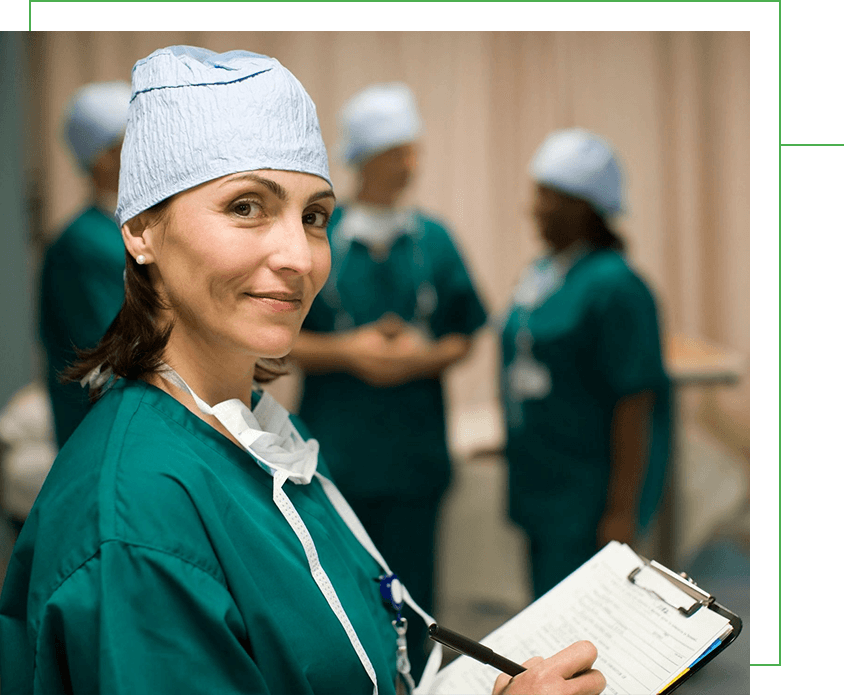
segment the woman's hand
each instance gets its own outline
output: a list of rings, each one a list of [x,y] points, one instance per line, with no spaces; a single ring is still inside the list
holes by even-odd
[[[591,642],[579,641],[548,658],[534,657],[523,664],[528,670],[512,678],[506,674],[499,675],[493,687],[493,695],[600,695],[606,686],[606,680],[600,672],[592,668],[597,656],[597,650]]]

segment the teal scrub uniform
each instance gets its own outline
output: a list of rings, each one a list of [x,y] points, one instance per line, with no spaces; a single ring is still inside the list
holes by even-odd
[[[0,599],[0,678],[4,695],[27,693],[170,693],[371,694],[373,686],[342,627],[312,577],[301,543],[272,500],[272,478],[245,452],[162,391],[141,381],[121,380],[99,400],[59,454],[17,542]],[[331,505],[318,480],[306,485],[285,484],[284,489],[310,531],[321,562],[376,671],[380,694],[395,693],[396,635],[379,593],[380,567],[360,545]],[[317,470],[327,473],[322,459]]]
[[[373,387],[347,373],[306,375],[299,414],[318,439],[337,483],[394,572],[399,576],[419,605],[430,613],[433,607],[434,541],[439,503],[451,477],[447,445],[442,381],[428,378],[393,387]],[[429,217],[414,211],[403,234],[396,239],[384,257],[374,256],[364,244],[344,237],[342,230],[345,209],[336,209],[328,230],[332,251],[332,274],[305,320],[304,329],[323,333],[366,325],[392,312],[436,339],[449,334],[471,334],[484,324],[487,316],[461,257],[444,226]],[[418,680],[422,663],[423,625],[410,615],[409,642],[414,675]]]
[[[40,332],[47,359],[47,384],[53,412],[57,445],[62,446],[90,408],[87,392],[78,383],[60,384],[59,377],[62,371],[76,359],[75,348],[88,349],[96,345],[116,316],[123,303],[124,285],[125,249],[119,229],[114,220],[96,207],[90,207],[79,215],[46,251],[42,270],[40,300]]]
[[[508,315],[501,336],[502,359],[501,390],[507,418],[507,457],[509,465],[509,510],[511,518],[525,529],[530,540],[535,594],[542,595],[597,551],[597,528],[605,508],[611,468],[611,422],[615,405],[624,397],[651,390],[656,396],[651,424],[649,461],[639,505],[639,524],[645,526],[654,514],[662,489],[669,452],[669,381],[662,362],[657,311],[651,292],[616,250],[593,250],[579,257],[557,285],[549,288],[535,306],[514,304]],[[555,259],[545,256],[530,269],[540,275],[548,272]],[[522,383],[515,379],[519,361],[527,377]]]

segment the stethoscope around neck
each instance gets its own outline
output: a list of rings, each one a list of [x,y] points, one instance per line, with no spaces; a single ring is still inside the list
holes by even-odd
[[[421,231],[417,215],[409,213],[407,217],[411,225],[406,234],[412,245],[412,267],[414,271],[415,297],[414,311],[410,323],[429,337],[431,333],[430,320],[439,303],[436,289],[426,276],[427,269],[426,258],[420,241]],[[321,292],[322,299],[335,311],[334,331],[348,331],[356,327],[355,320],[344,304],[338,287],[350,255],[349,251],[353,240],[343,230],[342,218],[333,231],[332,240],[333,263],[327,281]]]

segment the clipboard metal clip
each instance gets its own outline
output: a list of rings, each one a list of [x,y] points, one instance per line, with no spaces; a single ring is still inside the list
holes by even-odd
[[[632,570],[628,576],[630,582],[648,591],[687,617],[692,616],[700,607],[708,607],[714,603],[715,598],[701,588],[688,576],[677,574],[654,560],[647,560],[643,558],[647,564]],[[694,601],[689,605],[680,604],[662,595],[650,587],[641,585],[637,580],[637,576],[646,567],[650,567]]]

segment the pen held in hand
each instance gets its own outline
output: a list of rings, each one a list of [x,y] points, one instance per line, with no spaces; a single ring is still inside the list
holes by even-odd
[[[442,627],[434,623],[429,626],[429,636],[434,640],[460,653],[483,663],[488,664],[511,676],[515,676],[525,671],[524,667],[496,653],[489,648],[464,636]]]

